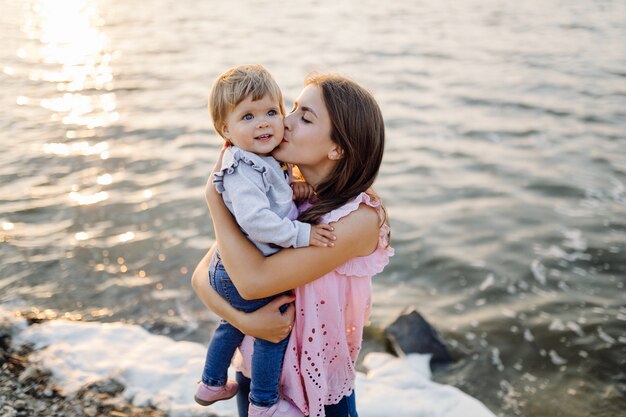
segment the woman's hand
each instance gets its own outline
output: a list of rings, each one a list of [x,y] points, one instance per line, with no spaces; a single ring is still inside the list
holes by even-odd
[[[288,336],[293,326],[295,317],[294,296],[286,295],[282,295],[269,303],[265,306],[253,312],[245,314],[236,327],[241,331],[247,335],[266,340],[275,343],[279,342]],[[285,304],[289,304],[284,313],[280,313],[280,307]]]
[[[197,295],[210,310],[233,325],[245,334],[275,343],[285,338],[291,330],[295,317],[294,296],[282,295],[265,306],[251,313],[246,313],[236,309],[228,304],[209,284],[208,276],[209,265],[215,249],[215,244],[198,264],[192,276],[192,286]],[[285,304],[290,304],[284,313],[280,313],[279,308]]]
[[[210,206],[211,201],[217,198],[221,201],[221,197],[217,191],[213,183],[213,177],[215,173],[220,171],[222,165],[223,155],[228,146],[224,145],[221,149],[217,159],[209,176],[205,188],[205,197],[208,205]]]

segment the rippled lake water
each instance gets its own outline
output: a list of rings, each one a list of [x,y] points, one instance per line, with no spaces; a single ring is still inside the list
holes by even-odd
[[[477,397],[501,416],[617,416],[626,408],[626,109],[626,3],[619,1],[395,1],[242,2],[66,0],[0,0],[0,70],[0,223],[0,303],[20,311],[32,310],[51,318],[131,322],[178,339],[207,340],[216,320],[194,296],[188,283],[192,269],[214,239],[202,189],[219,145],[206,110],[206,98],[213,78],[229,66],[248,62],[261,63],[273,73],[289,103],[297,96],[306,72],[315,69],[349,75],[366,86],[376,95],[386,119],[388,146],[376,189],[384,197],[391,219],[396,255],[385,272],[376,278],[372,326],[385,327],[407,306],[413,305],[436,325],[460,361],[434,376]]]

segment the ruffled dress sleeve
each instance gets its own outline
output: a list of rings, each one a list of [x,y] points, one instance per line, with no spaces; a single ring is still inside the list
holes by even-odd
[[[389,245],[389,236],[390,228],[385,222],[380,228],[379,235],[379,240],[377,248],[372,254],[366,256],[353,258],[337,268],[336,272],[343,275],[353,277],[371,277],[381,272],[389,262],[389,258],[394,255],[394,251]],[[372,199],[366,192],[361,194],[343,206],[329,213],[322,218],[322,223],[328,223],[335,222],[356,210],[362,203],[375,208],[380,212],[381,201],[372,201]]]

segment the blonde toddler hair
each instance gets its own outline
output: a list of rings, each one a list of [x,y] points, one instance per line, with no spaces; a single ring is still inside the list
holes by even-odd
[[[216,132],[225,139],[222,130],[225,121],[231,111],[240,103],[248,97],[251,97],[253,101],[261,99],[268,94],[279,103],[281,114],[285,115],[282,93],[276,82],[271,75],[263,66],[256,64],[247,64],[234,67],[221,74],[214,82],[212,88],[209,99],[209,109],[213,123]]]

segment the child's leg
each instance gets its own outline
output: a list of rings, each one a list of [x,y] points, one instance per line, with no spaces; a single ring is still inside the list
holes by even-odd
[[[216,330],[210,342],[206,357],[205,364],[202,376],[202,382],[209,386],[222,386],[226,384],[227,378],[227,371],[235,351],[243,340],[244,334],[227,322],[222,320]],[[211,262],[209,270],[209,280],[212,288],[232,305],[235,300],[230,299],[233,292],[238,295],[216,251]]]
[[[227,371],[236,348],[241,344],[244,334],[226,321],[222,321],[216,330],[208,349],[201,381],[208,386],[222,386],[226,384],[227,378]]]
[[[255,405],[261,407],[269,407],[276,403],[279,399],[278,390],[284,355],[289,341],[289,336],[276,344],[262,339],[256,339],[254,343],[254,350],[252,360],[250,395],[250,402]]]

